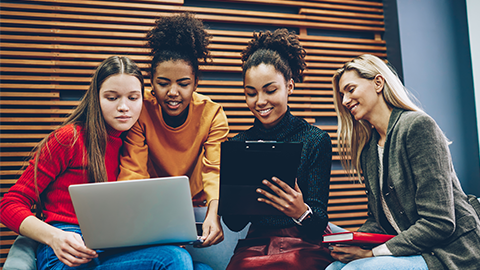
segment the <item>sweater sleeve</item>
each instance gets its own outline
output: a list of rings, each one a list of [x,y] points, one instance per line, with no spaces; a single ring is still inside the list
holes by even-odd
[[[76,151],[71,149],[77,145],[74,136],[80,136],[75,131],[72,124],[60,129],[49,137],[49,139],[41,150],[38,166],[36,182],[38,189],[38,194],[40,194],[48,187],[51,182],[55,181],[56,177],[67,169],[72,159],[72,154]],[[31,208],[38,200],[35,188],[35,181],[34,162],[37,157],[35,156],[29,163],[26,169],[11,189],[4,196],[0,203],[0,221],[15,232],[19,234],[19,228],[24,219],[33,215]]]
[[[120,158],[120,171],[117,180],[130,180],[143,179],[150,178],[147,165],[149,148],[146,142],[145,131],[139,119],[134,125],[128,132],[123,146],[123,150],[122,154]],[[145,105],[142,113],[146,111]]]
[[[207,205],[211,200],[215,200],[219,198],[219,186],[220,164],[220,147],[222,142],[226,140],[229,132],[227,117],[225,113],[220,106],[211,124],[210,130],[207,139],[204,143],[204,155],[202,159],[203,166],[202,175],[203,187],[204,191],[207,196]]]
[[[308,150],[308,161],[310,162],[306,168],[305,175],[305,179],[299,180],[299,183],[301,189],[303,194],[305,203],[309,205],[313,212],[312,218],[305,220],[300,228],[302,230],[306,233],[313,236],[321,236],[328,223],[328,215],[327,211],[328,201],[331,166],[332,150],[331,140],[327,132],[322,132],[309,140],[312,144]]]

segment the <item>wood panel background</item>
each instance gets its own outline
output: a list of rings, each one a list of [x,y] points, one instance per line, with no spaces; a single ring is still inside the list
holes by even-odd
[[[146,91],[150,89],[147,71],[149,62],[148,49],[144,47],[146,33],[153,25],[156,17],[177,12],[192,12],[206,24],[213,37],[210,47],[213,58],[212,63],[201,66],[203,76],[197,91],[207,95],[224,107],[231,129],[230,137],[250,127],[253,122],[253,116],[246,106],[242,86],[240,52],[251,38],[253,30],[273,30],[282,26],[297,32],[307,52],[307,67],[304,83],[296,83],[296,88],[289,100],[292,113],[327,131],[332,138],[334,149],[329,206],[329,215],[332,222],[351,230],[357,229],[366,219],[367,207],[363,185],[356,183],[341,169],[335,147],[337,142],[337,127],[332,94],[331,79],[333,72],[345,62],[360,54],[369,53],[386,58],[386,45],[382,37],[384,31],[383,6],[381,0],[301,0],[297,1],[275,0],[212,0],[208,1],[180,0],[137,0],[95,1],[48,0],[12,1],[0,2],[1,29],[0,38],[1,76],[0,89],[0,191],[2,196],[11,187],[22,172],[22,166],[30,150],[47,134],[52,131],[79,102],[97,65],[110,55],[126,55],[138,63],[146,77]],[[4,262],[16,234],[0,224],[0,268]]]

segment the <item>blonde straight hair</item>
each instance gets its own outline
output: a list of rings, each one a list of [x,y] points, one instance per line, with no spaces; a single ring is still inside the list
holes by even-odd
[[[372,126],[368,121],[362,120],[356,120],[346,108],[342,104],[342,98],[339,92],[339,80],[346,71],[355,71],[359,77],[369,80],[373,80],[379,73],[385,80],[384,87],[382,93],[384,99],[389,107],[395,107],[412,111],[423,111],[416,104],[417,100],[404,86],[393,69],[378,57],[368,54],[364,54],[344,64],[344,66],[336,71],[332,79],[334,103],[338,121],[338,150],[342,164],[349,174],[357,177],[361,183],[361,178],[360,155],[365,145],[369,140],[372,133]]]

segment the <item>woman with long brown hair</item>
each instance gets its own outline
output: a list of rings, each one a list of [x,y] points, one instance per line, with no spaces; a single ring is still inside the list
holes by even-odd
[[[116,181],[119,171],[119,153],[123,143],[123,132],[129,130],[138,119],[142,107],[143,87],[143,77],[137,65],[127,57],[112,56],[101,63],[95,72],[89,88],[80,104],[62,125],[41,141],[34,152],[29,165],[16,183],[3,198],[0,203],[1,222],[14,231],[39,242],[37,253],[37,266],[39,270],[52,269],[194,269],[190,255],[182,248],[175,246],[159,246],[143,248],[119,249],[105,250],[100,253],[85,246],[68,190],[69,185],[98,182]],[[36,203],[43,216],[42,220],[31,213],[31,206]]]

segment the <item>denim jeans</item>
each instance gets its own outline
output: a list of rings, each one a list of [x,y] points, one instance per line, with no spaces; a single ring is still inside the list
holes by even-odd
[[[98,257],[86,264],[76,267],[69,267],[62,263],[56,256],[52,248],[44,244],[40,244],[37,250],[37,270],[64,270],[68,269],[83,270],[88,270],[92,269],[101,270],[128,269],[164,269],[175,270],[179,269],[184,270],[188,269],[203,270],[212,270],[207,264],[193,262],[189,253],[183,248],[171,245],[165,245],[142,247],[106,249],[98,253]],[[80,229],[78,225],[67,224],[63,223],[57,223],[52,225],[63,230],[77,233],[81,235]]]
[[[329,265],[325,270],[338,270],[336,269],[349,270],[371,269],[380,270],[428,270],[427,264],[421,255],[415,255],[413,256],[404,256],[400,257],[388,256],[381,256],[366,258],[355,260],[347,264],[345,264],[339,261],[336,261]]]

